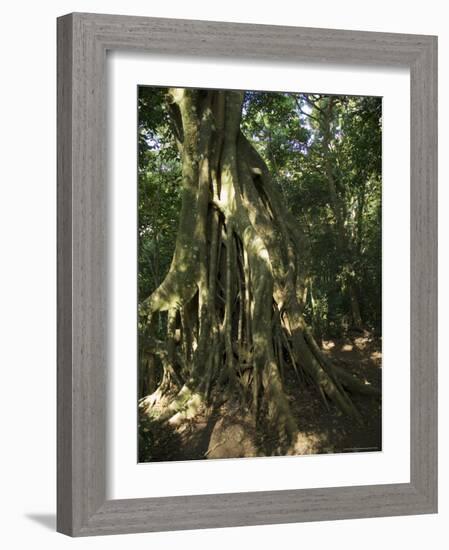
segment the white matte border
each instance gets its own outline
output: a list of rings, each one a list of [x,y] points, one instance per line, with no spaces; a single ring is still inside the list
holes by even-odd
[[[408,70],[327,65],[274,63],[239,60],[205,60],[109,51],[107,57],[108,91],[108,182],[110,214],[109,219],[109,357],[107,394],[108,412],[107,453],[107,482],[108,498],[132,498],[356,485],[410,482],[410,215],[410,78]],[[137,214],[137,85],[219,88],[383,96],[383,399],[382,452],[215,460],[137,464]]]

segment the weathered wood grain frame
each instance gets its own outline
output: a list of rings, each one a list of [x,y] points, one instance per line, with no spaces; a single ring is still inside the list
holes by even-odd
[[[75,13],[58,18],[58,448],[57,530],[75,536],[235,526],[430,513],[437,512],[437,38],[429,36],[286,27]],[[108,363],[106,339],[107,313],[107,252],[106,105],[106,51],[124,49],[145,52],[221,57],[399,66],[409,67],[411,72],[411,472],[411,483],[332,488],[117,500],[106,501],[105,449],[106,427],[105,387]]]

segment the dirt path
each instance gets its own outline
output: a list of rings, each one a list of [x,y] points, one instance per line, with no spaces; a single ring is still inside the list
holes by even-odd
[[[204,410],[193,419],[175,428],[141,416],[139,461],[173,461],[248,456],[270,456],[279,455],[278,444],[270,435],[269,431],[261,429],[256,432],[246,413],[227,404],[212,410]],[[353,394],[351,398],[361,414],[364,422],[361,426],[342,414],[330,403],[324,404],[322,398],[314,387],[299,383],[293,372],[283,383],[299,429],[299,433],[294,454],[309,454],[381,451],[381,405],[379,400]],[[376,387],[381,388],[381,342],[366,335],[343,340],[323,341],[322,346],[325,353],[335,364],[354,374],[363,381]]]

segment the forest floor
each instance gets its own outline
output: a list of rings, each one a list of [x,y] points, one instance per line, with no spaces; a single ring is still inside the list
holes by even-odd
[[[175,427],[151,418],[141,413],[139,431],[139,461],[178,461],[211,458],[273,456],[286,453],[280,452],[277,440],[263,426],[256,430],[249,414],[228,401],[223,404],[210,408],[203,407],[195,417]],[[292,372],[284,381],[284,388],[299,429],[298,437],[292,455],[310,454],[381,451],[381,400],[363,395],[351,394],[351,399],[363,418],[363,426],[344,415],[331,403],[326,404],[315,387],[300,382]],[[381,389],[381,341],[365,333],[343,339],[323,340],[321,344],[324,352],[333,363],[351,372],[365,383]]]

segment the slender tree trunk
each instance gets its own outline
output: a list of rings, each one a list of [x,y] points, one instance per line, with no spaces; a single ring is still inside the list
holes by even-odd
[[[330,205],[335,219],[337,231],[337,247],[339,256],[345,258],[345,272],[344,283],[347,289],[350,304],[353,326],[361,329],[363,325],[354,277],[354,272],[353,259],[354,253],[352,240],[348,234],[345,227],[345,213],[344,205],[338,195],[335,183],[331,150],[331,127],[333,115],[334,98],[330,97],[322,117],[323,131],[323,144],[325,169],[329,192]]]

